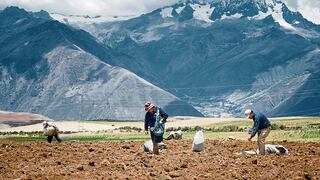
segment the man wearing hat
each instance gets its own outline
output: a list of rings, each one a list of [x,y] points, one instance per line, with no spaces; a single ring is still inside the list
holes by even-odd
[[[161,135],[155,134],[154,132],[157,119],[157,112],[159,113],[158,116],[160,116],[161,119],[159,123],[162,124],[166,123],[166,118],[167,120],[168,116],[160,107],[157,107],[150,102],[146,102],[144,106],[146,112],[145,117],[144,128],[146,133],[148,133],[148,131],[150,131],[151,139],[153,143],[153,154],[159,154],[159,150],[158,143],[161,143],[159,142],[163,141],[163,134]]]
[[[258,132],[258,139],[257,141],[259,150],[259,154],[264,155],[265,153],[265,140],[268,135],[269,135],[271,128],[270,122],[264,114],[258,112],[254,112],[250,109],[245,110],[245,114],[248,118],[253,120],[254,122],[254,124],[251,132],[248,133],[251,135],[249,139],[247,140],[251,141],[251,140]]]

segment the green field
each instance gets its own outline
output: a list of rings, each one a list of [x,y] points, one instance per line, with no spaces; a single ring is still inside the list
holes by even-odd
[[[290,141],[313,141],[320,142],[320,117],[313,117],[311,118],[299,118],[291,119],[271,120],[272,130],[266,141],[281,141],[285,140]],[[120,130],[116,130],[109,132],[83,133],[65,134],[61,134],[61,137],[66,141],[133,141],[140,140],[145,141],[150,139],[149,135],[145,135],[143,131],[136,131],[133,127]],[[252,127],[252,121],[243,119],[243,120],[220,122],[217,123],[213,122],[203,127],[199,127],[204,129],[205,138],[210,139],[224,139],[232,136],[237,139],[244,140],[248,138],[247,130]],[[14,134],[2,135],[0,139],[3,141],[45,141],[47,137],[37,134],[30,133],[26,134],[20,133],[20,135]],[[126,126],[132,123],[120,122],[102,122],[93,121],[89,123],[117,125]],[[194,129],[190,128],[184,132],[183,138],[188,139],[192,139],[195,133]],[[166,132],[164,137],[168,136],[170,132]],[[179,129],[184,127],[175,127]]]

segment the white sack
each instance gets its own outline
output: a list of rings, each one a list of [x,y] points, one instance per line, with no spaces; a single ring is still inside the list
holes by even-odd
[[[152,140],[145,142],[144,145],[144,151],[147,152],[151,152],[152,154],[153,150],[153,145]],[[160,142],[159,144],[158,142],[159,150],[166,149],[167,147],[167,145],[162,142]]]
[[[200,152],[204,150],[204,135],[202,131],[197,131],[194,138],[192,146],[192,150],[198,152]]]
[[[288,149],[287,149],[283,146],[282,145],[278,145],[266,144],[265,147],[265,153],[268,154],[279,154],[288,155],[289,153]],[[257,153],[259,154],[259,149],[257,149]]]
[[[56,129],[53,127],[46,127],[48,128],[44,128],[43,134],[46,136],[52,136],[56,135]]]

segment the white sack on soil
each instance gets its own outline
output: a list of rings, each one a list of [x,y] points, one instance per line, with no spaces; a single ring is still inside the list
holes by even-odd
[[[169,140],[173,139],[177,140],[182,139],[183,132],[180,130],[179,130],[175,132],[170,132],[169,136],[165,139],[167,140]]]
[[[56,135],[56,129],[53,127],[46,127],[48,128],[44,128],[43,134],[46,136],[52,136]]]
[[[144,151],[147,152],[151,152],[152,154],[153,150],[153,145],[152,140],[145,142],[144,145]],[[160,142],[159,144],[158,142],[159,150],[166,149],[167,147],[167,145],[162,142]]]
[[[288,155],[289,153],[288,149],[281,145],[277,145],[267,144],[265,146],[265,153],[268,154],[273,154]],[[255,150],[257,151],[244,151],[239,153],[235,153],[238,155],[251,156],[259,154],[259,149]]]
[[[192,146],[192,150],[196,152],[200,152],[204,150],[204,135],[202,131],[197,131],[194,138]]]
[[[278,145],[266,144],[265,147],[265,153],[268,154],[277,154],[288,155],[289,153],[288,149],[287,149],[283,146],[282,145]],[[259,149],[257,149],[257,153],[259,153]]]
[[[175,134],[175,139],[182,139],[183,132],[180,130],[178,130]]]

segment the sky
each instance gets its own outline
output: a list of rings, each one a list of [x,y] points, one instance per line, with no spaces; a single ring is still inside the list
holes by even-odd
[[[85,15],[94,16],[98,15],[119,16],[134,16],[149,12],[158,8],[174,4],[180,0],[0,0],[0,9],[4,8],[11,5],[18,6],[25,9],[29,11],[38,11],[42,9],[47,11],[51,13],[60,13],[68,15]],[[320,0],[282,0],[285,1],[291,10],[299,11],[306,18],[311,21],[315,23],[320,24]]]

